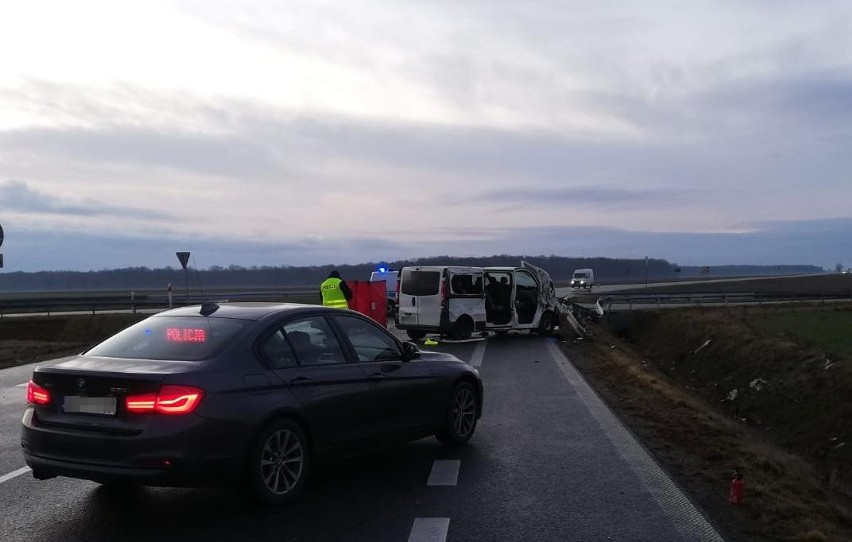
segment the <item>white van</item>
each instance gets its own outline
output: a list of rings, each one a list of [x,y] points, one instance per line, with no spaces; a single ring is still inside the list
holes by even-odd
[[[395,315],[397,291],[398,271],[382,270],[371,272],[370,282],[385,281],[387,294],[387,314],[389,317]]]
[[[591,292],[592,288],[594,285],[594,274],[593,270],[589,268],[583,269],[576,269],[573,273],[570,284],[571,288],[582,288],[587,289]]]
[[[446,335],[467,338],[475,331],[484,331],[486,322],[486,316],[484,303],[483,272],[482,268],[455,266],[422,266],[420,267],[404,267],[400,272],[396,324],[397,328],[406,330],[410,338],[415,339],[423,338],[427,332],[437,332]]]
[[[456,338],[467,338],[475,331],[491,330],[501,333],[513,330],[530,330],[550,334],[557,323],[559,314],[558,303],[550,276],[544,270],[523,262],[521,267],[490,267],[486,268],[453,266],[405,267],[400,272],[396,327],[406,330],[411,339],[423,338],[429,331]]]

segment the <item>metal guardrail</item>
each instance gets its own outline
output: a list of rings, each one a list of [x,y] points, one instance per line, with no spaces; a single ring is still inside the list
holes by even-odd
[[[101,295],[71,295],[51,296],[39,295],[29,298],[18,298],[0,299],[0,317],[13,314],[26,314],[89,313],[93,314],[118,311],[136,312],[167,309],[171,306],[175,307],[199,304],[205,301],[223,302],[248,301],[291,302],[309,303],[320,299],[316,290],[296,289],[287,291],[241,291],[217,292],[206,295],[172,295],[171,304],[166,294],[147,295],[125,294]]]
[[[821,302],[852,301],[852,294],[833,294],[814,293],[808,294],[792,293],[680,293],[664,294],[644,293],[614,294],[601,296],[594,304],[599,315],[612,310],[622,310],[625,305],[629,311],[635,308],[651,308],[655,306],[659,308],[673,308],[687,306],[726,305],[733,305],[754,304],[758,305],[797,302]]]

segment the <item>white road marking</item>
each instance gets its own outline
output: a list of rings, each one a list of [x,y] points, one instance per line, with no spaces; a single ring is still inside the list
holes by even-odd
[[[15,478],[26,473],[30,472],[31,469],[28,467],[22,467],[22,468],[2,476],[0,476],[0,484]]]
[[[450,518],[415,518],[409,538],[407,542],[444,542],[447,536],[450,520]]]
[[[461,460],[435,460],[429,478],[427,482],[427,486],[456,486]]]
[[[482,363],[484,357],[486,345],[487,344],[484,340],[483,342],[478,342],[471,357],[470,364],[475,367],[479,367]]]
[[[660,506],[672,519],[673,524],[683,535],[685,540],[707,542],[723,542],[722,538],[693,504],[619,420],[589,385],[580,373],[562,352],[554,340],[547,343],[548,350],[566,378],[586,407],[599,424],[620,455],[643,483]]]
[[[19,384],[14,387],[24,387],[28,386],[28,382],[24,382],[26,383]]]

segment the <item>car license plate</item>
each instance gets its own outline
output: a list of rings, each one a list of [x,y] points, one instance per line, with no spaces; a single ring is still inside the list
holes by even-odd
[[[78,413],[108,415],[115,415],[117,401],[115,397],[93,397],[71,396],[66,396],[63,405],[63,411],[67,413]]]

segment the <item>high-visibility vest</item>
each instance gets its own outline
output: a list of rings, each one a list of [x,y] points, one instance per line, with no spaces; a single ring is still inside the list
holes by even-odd
[[[344,294],[339,285],[343,282],[340,278],[330,277],[323,282],[320,287],[324,306],[328,306],[338,308],[348,308],[348,303]]]

